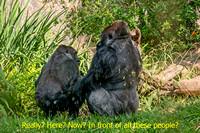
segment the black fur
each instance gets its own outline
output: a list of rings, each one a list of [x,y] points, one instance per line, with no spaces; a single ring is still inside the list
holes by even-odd
[[[36,101],[38,106],[45,112],[48,117],[49,115],[53,117],[56,113],[56,111],[62,111],[69,110],[69,115],[73,117],[77,116],[78,115],[79,107],[80,107],[82,103],[81,98],[74,93],[69,90],[71,86],[73,89],[73,85],[78,81],[79,77],[79,60],[77,56],[77,53],[75,49],[71,47],[63,45],[60,45],[53,54],[50,59],[43,67],[40,75],[36,81],[35,84],[36,89],[35,96]]]
[[[137,91],[137,82],[138,76],[142,66],[142,61],[139,53],[137,48],[132,44],[132,42],[128,27],[126,22],[119,20],[110,26],[105,29],[101,34],[102,38],[100,42],[97,44],[97,51],[93,58],[91,66],[87,74],[82,79],[78,81],[75,88],[77,92],[82,93],[79,91],[83,90],[82,94],[85,94],[89,108],[92,113],[97,113],[102,115],[104,114],[112,116],[123,113],[129,113],[136,112],[139,106],[139,99]]]

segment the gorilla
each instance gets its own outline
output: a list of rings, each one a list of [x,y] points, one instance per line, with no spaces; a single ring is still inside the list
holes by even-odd
[[[97,50],[92,60],[91,66],[89,70],[85,76],[77,82],[74,88],[76,92],[84,95],[87,101],[89,109],[91,113],[97,113],[101,115],[106,115],[113,116],[119,114],[125,113],[129,114],[133,112],[136,112],[139,106],[139,97],[137,91],[137,84],[138,76],[141,70],[142,66],[142,61],[136,44],[133,44],[134,40],[133,40],[126,22],[121,20],[117,20],[111,25],[104,29],[104,30],[101,34],[101,39],[97,45]]]
[[[78,114],[79,108],[82,104],[81,97],[77,96],[76,94],[71,92],[69,89],[71,87],[78,81],[79,77],[79,60],[77,56],[77,51],[73,48],[69,46],[61,45],[60,45],[52,55],[50,59],[43,67],[40,75],[36,81],[35,84],[36,89],[35,96],[36,102],[39,107],[45,112],[47,116],[49,116],[53,117],[56,113],[56,111],[62,111],[69,110],[69,115],[73,118],[77,116]]]

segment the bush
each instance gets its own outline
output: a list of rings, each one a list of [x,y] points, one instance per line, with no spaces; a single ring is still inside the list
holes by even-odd
[[[0,104],[6,107],[3,109],[3,107],[0,109],[4,111],[5,116],[5,111],[10,112],[14,112],[18,115],[24,115],[35,112],[35,105],[34,94],[35,90],[34,83],[38,75],[40,70],[58,44],[60,44],[65,36],[64,32],[65,28],[61,29],[60,27],[54,36],[50,31],[52,26],[58,23],[58,19],[65,11],[59,13],[55,15],[51,12],[45,14],[42,8],[29,17],[26,17],[24,21],[22,21],[22,17],[25,15],[24,12],[28,3],[21,10],[19,1],[13,0],[7,13],[7,0],[2,0],[0,3],[0,15],[1,13],[0,22],[0,63],[0,69],[4,71],[1,72],[0,85]]]
[[[75,9],[71,8],[71,14],[69,14],[68,18],[71,18],[71,21],[68,26],[69,26],[73,34],[72,38],[73,37],[78,36],[83,33],[94,36],[93,40],[95,43],[100,39],[99,35],[103,30],[106,27],[115,21],[121,19],[127,21],[131,30],[137,25],[141,29],[142,35],[142,40],[143,44],[148,44],[145,51],[152,48],[156,45],[160,44],[164,42],[169,42],[175,39],[177,42],[184,41],[186,44],[185,48],[187,48],[187,44],[198,40],[199,38],[197,29],[195,25],[196,20],[199,18],[196,11],[196,7],[200,5],[200,3],[198,0],[194,0],[192,4],[187,2],[186,0],[178,0],[180,1],[168,0],[153,1],[139,0],[135,1],[127,0],[115,1],[113,0],[109,1],[99,0],[101,1],[89,0],[84,0],[82,3],[82,8]],[[180,49],[177,46],[176,49]]]
[[[6,79],[4,72],[0,69],[0,110],[1,108],[0,116],[0,118],[3,113],[3,116],[7,116],[7,112],[12,112],[13,114],[13,110],[18,110],[19,108],[17,105],[16,107],[17,103],[17,94],[15,89]]]
[[[154,45],[158,44],[162,42],[168,42],[174,39],[178,40],[183,41],[187,43],[191,41],[192,32],[196,32],[195,30],[196,28],[195,23],[198,18],[195,8],[197,4],[200,4],[200,2],[196,1],[195,6],[189,5],[187,1],[183,0],[176,1],[170,0],[166,0],[168,1],[149,2],[143,1],[137,5],[139,5],[138,11],[139,21],[140,22],[142,23],[138,24],[142,31],[143,39],[144,42],[149,43]],[[147,14],[143,14],[146,10]],[[195,39],[194,37],[193,40]]]

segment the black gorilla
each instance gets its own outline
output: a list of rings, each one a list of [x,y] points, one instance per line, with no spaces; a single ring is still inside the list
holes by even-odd
[[[53,54],[50,59],[43,67],[40,75],[36,81],[35,84],[36,89],[35,96],[36,101],[38,106],[45,112],[48,117],[49,115],[53,117],[56,113],[56,111],[62,111],[69,110],[69,115],[73,117],[77,116],[78,115],[79,107],[81,106],[82,102],[80,97],[70,91],[67,90],[74,85],[74,83],[78,81],[79,75],[79,60],[77,56],[77,53],[75,49],[71,47],[63,45],[60,45]]]
[[[79,93],[85,94],[89,108],[92,113],[97,113],[102,115],[104,114],[112,116],[123,113],[128,113],[136,112],[139,106],[139,99],[137,91],[137,81],[138,75],[141,70],[142,65],[142,61],[139,53],[137,48],[133,45],[128,27],[126,21],[118,20],[108,27],[104,29],[101,35],[102,39],[100,41],[97,45],[97,51],[93,58],[91,66],[87,74],[82,79],[78,81],[75,88],[78,94]]]

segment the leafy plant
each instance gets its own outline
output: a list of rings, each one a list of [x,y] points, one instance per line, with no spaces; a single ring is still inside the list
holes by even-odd
[[[113,0],[109,1],[101,0],[97,1],[91,0],[83,0],[82,4],[83,8],[76,8],[78,9],[71,8],[71,13],[66,17],[72,21],[68,25],[72,32],[72,38],[77,38],[74,36],[78,36],[82,34],[93,35],[93,42],[96,43],[100,38],[99,34],[103,31],[103,29],[115,21],[119,19],[125,20],[129,24],[130,30],[137,26],[141,29],[142,35],[142,45],[149,44],[144,50],[144,52],[153,47],[162,43],[169,42],[175,39],[177,42],[175,43],[184,42],[186,46],[187,44],[198,40],[199,38],[197,29],[195,25],[196,21],[199,17],[196,11],[196,7],[200,5],[200,1],[196,0],[191,4],[184,0],[177,1],[169,0],[166,1],[162,0],[158,1],[146,0],[131,1],[127,0],[115,1]],[[178,45],[175,49],[181,49]],[[191,34],[194,32],[196,35]],[[184,47],[187,48],[187,46]]]
[[[13,0],[10,6],[9,11],[7,11],[7,0],[2,0],[0,3],[0,15],[1,13],[0,22],[0,63],[0,67],[5,75],[2,79],[4,84],[1,85],[1,101],[4,101],[4,107],[8,102],[8,107],[17,107],[12,111],[18,114],[23,116],[22,110],[26,112],[27,114],[31,112],[33,113],[35,109],[34,102],[35,102],[34,97],[35,88],[34,87],[34,82],[39,73],[42,66],[48,59],[51,54],[58,44],[60,44],[66,35],[64,31],[65,31],[64,21],[60,21],[59,17],[68,13],[69,12],[63,11],[57,14],[56,14],[51,11],[47,13],[44,13],[43,7],[37,11],[28,18],[28,13],[23,21],[24,14],[28,3],[21,10],[19,1]],[[51,29],[53,25],[58,25],[56,24],[61,23],[56,33],[52,35]],[[8,80],[9,84],[6,84]]]
[[[109,1],[99,0],[101,1],[89,0],[84,0],[82,3],[83,7],[81,8],[71,8],[71,12],[67,17],[67,19],[71,19],[71,20],[68,24],[68,26],[72,32],[72,38],[75,38],[80,35],[85,34],[93,36],[92,42],[96,43],[100,38],[100,34],[103,30],[106,27],[111,24],[115,21],[119,19],[126,20],[128,23],[130,27],[131,30],[136,24],[134,20],[134,8],[133,3],[129,3],[131,4],[131,6],[125,5],[125,0],[121,1],[115,1],[113,0]]]
[[[17,94],[13,86],[14,85],[12,85],[7,81],[3,71],[0,68],[0,104],[1,114],[2,112],[3,116],[7,116],[7,112],[11,112],[14,113],[13,110],[15,110],[20,109],[15,106],[17,101],[16,99],[17,95]]]

